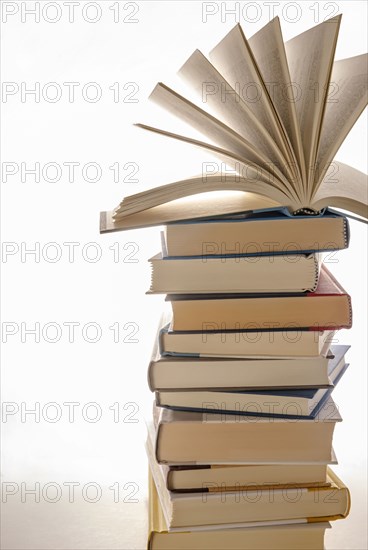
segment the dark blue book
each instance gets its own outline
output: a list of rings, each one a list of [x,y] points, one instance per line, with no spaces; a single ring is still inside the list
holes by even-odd
[[[334,357],[328,363],[328,374],[333,385],[328,388],[306,389],[286,389],[243,391],[166,391],[156,392],[156,405],[179,410],[187,410],[216,413],[273,417],[302,418],[315,418],[327,401],[336,385],[342,377],[348,366],[345,362],[345,354],[350,346],[333,346]]]

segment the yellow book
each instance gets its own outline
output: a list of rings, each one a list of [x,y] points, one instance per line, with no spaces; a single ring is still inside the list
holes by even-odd
[[[327,478],[328,486],[318,484],[312,487],[306,487],[301,484],[290,487],[275,487],[263,485],[244,488],[238,487],[234,490],[228,489],[203,492],[194,492],[176,493],[167,490],[162,470],[151,455],[149,459],[151,471],[159,496],[164,517],[164,522],[169,531],[174,530],[197,530],[238,528],[251,525],[267,524],[317,522],[329,521],[346,518],[350,510],[350,494],[348,489],[328,466],[327,470]]]
[[[303,523],[273,524],[269,522],[254,524],[238,528],[219,529],[214,526],[212,529],[206,529],[190,528],[183,531],[175,530],[169,531],[167,527],[154,481],[151,474],[149,474],[149,528],[147,550],[225,550],[267,550],[271,549],[276,550],[324,550],[324,536],[326,528],[331,528],[328,522],[309,523],[306,519]]]

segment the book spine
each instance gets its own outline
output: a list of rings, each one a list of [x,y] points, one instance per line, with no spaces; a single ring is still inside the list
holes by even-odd
[[[349,322],[347,327],[345,328],[351,328],[352,326],[353,321],[353,317],[352,304],[350,295],[347,295],[348,304],[349,312]]]
[[[158,336],[158,344],[159,352],[161,356],[165,356],[166,355],[164,347],[164,328],[163,328],[159,331]]]
[[[317,288],[319,279],[320,268],[321,262],[322,264],[321,258],[319,254],[314,254],[313,259],[314,257],[314,266],[315,270],[314,275],[314,282],[313,286],[310,290],[310,292],[314,292]]]
[[[173,475],[172,471],[168,466],[166,476],[166,486],[167,490],[171,491],[173,490],[172,475]],[[165,466],[160,466],[163,467]]]
[[[348,219],[345,217],[342,218],[343,222],[343,234],[344,244],[344,248],[348,248],[350,240],[350,228]]]
[[[147,381],[149,388],[151,392],[155,391],[155,389],[153,383],[153,372],[155,362],[151,360],[148,367],[147,374]]]
[[[158,464],[163,463],[165,463],[160,461],[159,456],[158,450],[159,448],[159,443],[161,436],[161,423],[159,422],[156,429],[156,435],[154,443],[154,456]]]
[[[155,394],[155,398],[156,406],[159,407],[161,406],[160,393],[156,391]]]

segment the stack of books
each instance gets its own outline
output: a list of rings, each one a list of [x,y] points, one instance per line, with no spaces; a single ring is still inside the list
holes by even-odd
[[[238,24],[211,51],[208,59],[197,49],[179,70],[198,98],[195,104],[161,82],[152,91],[151,99],[204,137],[184,135],[139,123],[140,128],[198,147],[221,162],[203,163],[202,174],[125,197],[113,211],[100,212],[100,231],[104,233],[158,225],[165,226],[161,253],[151,259],[152,279],[150,293],[166,293],[170,314],[162,318],[148,374],[149,384],[156,397],[147,445],[150,468],[150,549],[253,549],[323,549],[324,532],[331,520],[346,517],[349,510],[349,492],[329,466],[336,463],[332,442],[335,425],[342,419],[330,393],[345,371],[347,346],[337,345],[334,336],[340,328],[351,328],[352,316],[350,298],[323,262],[323,251],[340,250],[349,246],[348,220],[330,207],[350,211],[357,219],[368,219],[367,176],[333,158],[367,103],[367,54],[334,61],[341,14],[308,30],[284,43],[278,17],[271,21],[248,40]]]
[[[346,217],[327,212],[321,217],[301,216],[292,218],[279,211],[167,225],[162,236],[162,252],[150,260],[152,267],[151,293],[165,293],[171,311],[163,316],[148,373],[149,385],[156,398],[147,444],[150,472],[151,531],[149,549],[181,548],[250,548],[323,548],[323,535],[327,522],[347,516],[349,508],[349,492],[329,466],[336,461],[332,444],[334,425],[342,419],[330,394],[347,368],[345,356],[349,346],[333,344],[333,337],[340,328],[350,328],[352,320],[350,297],[322,262],[322,250],[348,247],[348,223]],[[273,241],[273,251],[243,254],[252,245],[261,248]],[[293,237],[293,254],[283,252]],[[221,253],[239,248],[237,253]]]

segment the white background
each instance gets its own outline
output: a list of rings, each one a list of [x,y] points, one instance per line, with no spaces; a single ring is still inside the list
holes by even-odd
[[[3,457],[2,486],[9,494],[3,507],[2,544],[4,549],[134,549],[146,547],[146,472],[144,415],[150,412],[152,397],[146,387],[146,371],[163,298],[144,296],[149,284],[148,258],[159,250],[159,229],[153,229],[99,236],[99,211],[114,208],[124,195],[200,172],[204,154],[133,128],[132,122],[163,121],[147,108],[147,97],[157,81],[175,84],[175,72],[197,46],[206,54],[238,20],[248,37],[269,21],[271,6],[280,17],[285,40],[292,37],[339,10],[343,16],[336,58],[358,55],[366,50],[366,2],[270,2],[210,3],[214,13],[205,19],[203,2],[98,2],[86,7],[87,1],[75,2],[74,23],[66,2],[39,2],[40,22],[24,10],[35,8],[35,2],[2,2],[2,79],[14,93],[2,96],[2,162],[16,173],[3,180],[2,238],[8,255],[2,257],[3,284],[2,305],[3,328],[14,331],[3,346],[2,397],[8,414],[2,422]],[[365,531],[366,413],[366,310],[367,240],[366,225],[351,221],[351,247],[330,259],[330,268],[353,297],[354,327],[339,334],[339,342],[351,344],[350,368],[334,394],[345,422],[336,427],[334,443],[340,465],[335,469],[352,491],[352,509],[348,520],[335,522],[327,537],[327,549],[366,549]],[[366,120],[362,116],[336,158],[366,171]],[[131,172],[127,162],[138,165],[137,182],[121,181]],[[59,181],[48,181],[57,173],[45,166],[52,161],[63,169]],[[39,322],[41,341],[23,331]],[[101,172],[99,181],[91,182],[95,175],[93,168],[82,170],[86,163],[95,163]],[[22,96],[22,91],[40,85],[40,102],[31,94]],[[40,182],[24,170],[40,163]],[[75,422],[69,421],[67,402],[75,402]],[[69,503],[68,483],[75,482],[75,503]],[[40,419],[20,412],[40,406]],[[74,342],[70,342],[67,323],[76,322]],[[120,181],[115,182],[111,166],[120,163]],[[34,487],[41,492],[40,503],[25,490]],[[78,162],[72,182],[66,163]],[[138,342],[124,342],[136,326]],[[98,403],[102,419],[91,423],[97,409],[90,403]],[[71,99],[66,81],[75,83],[75,98]],[[74,262],[69,257],[70,246],[63,243],[76,243]],[[40,248],[40,257],[25,253],[25,249]],[[99,342],[87,342],[95,337],[96,326],[100,332]],[[57,503],[48,502],[57,496],[58,486],[62,496]],[[225,11],[236,6],[239,17]],[[97,88],[102,98],[92,103]],[[101,487],[100,502],[92,501]],[[57,412],[62,416],[57,422],[50,422]],[[47,341],[57,336],[61,337],[55,344]],[[58,90],[62,96],[51,101]],[[91,262],[98,252],[101,258]],[[58,408],[44,405],[54,402]],[[54,263],[55,253],[62,254]]]

